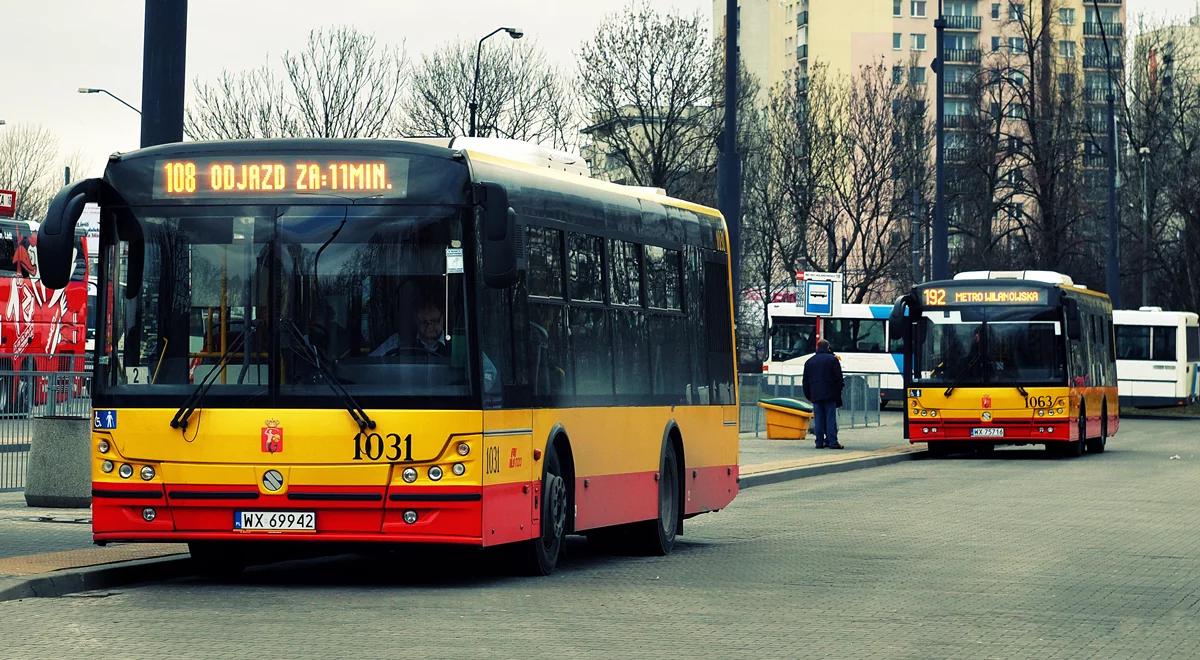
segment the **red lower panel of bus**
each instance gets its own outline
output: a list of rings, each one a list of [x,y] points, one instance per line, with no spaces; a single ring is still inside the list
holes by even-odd
[[[958,441],[989,442],[997,444],[1012,443],[1040,443],[1070,440],[1073,426],[1067,419],[1051,422],[1032,422],[1028,420],[995,420],[986,424],[969,421],[938,419],[923,420],[919,422],[909,422],[909,443],[936,441]],[[995,435],[997,429],[1001,429],[1004,435]]]
[[[166,485],[142,484],[95,484],[93,491],[93,536],[96,541],[141,540],[165,541],[270,539],[340,541],[450,543],[488,546],[535,538],[540,532],[538,517],[541,481],[479,487],[422,487],[292,486],[285,494],[267,495],[250,486]],[[657,516],[658,483],[653,472],[576,479],[577,531],[652,518]],[[737,466],[688,469],[684,511],[686,515],[724,508],[737,493]],[[234,515],[240,511],[315,512],[317,532],[247,532],[234,530]],[[405,521],[407,512],[416,512],[416,522]],[[143,512],[153,508],[153,520],[146,521]]]

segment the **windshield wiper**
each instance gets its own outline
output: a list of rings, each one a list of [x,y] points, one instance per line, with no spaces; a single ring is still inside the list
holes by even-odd
[[[960,371],[958,376],[944,392],[944,396],[949,397],[956,388],[960,385],[979,359],[980,355],[977,353],[973,359]]]
[[[177,429],[186,430],[190,417],[200,405],[208,390],[216,380],[231,356],[245,343],[246,334],[253,332],[253,326],[248,326],[246,332],[240,333],[221,355],[213,368],[205,376],[176,412],[170,422],[170,426]]]
[[[307,355],[292,347],[296,353],[301,355],[315,367],[318,373],[334,393],[341,398],[347,411],[362,431],[375,429],[377,425],[330,371],[316,348],[301,331],[291,318],[282,318],[281,323],[287,327],[294,339],[307,349]]]

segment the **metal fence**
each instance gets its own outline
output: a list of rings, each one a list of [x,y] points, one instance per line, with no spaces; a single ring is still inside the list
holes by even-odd
[[[785,397],[804,400],[801,375],[739,374],[739,391],[741,404],[739,420],[741,432],[753,432],[757,435],[766,429],[765,415],[757,403],[762,398]],[[845,373],[844,377],[843,396],[843,406],[838,409],[838,423],[841,428],[876,426],[880,425],[880,375],[876,373]]]
[[[6,356],[0,356],[0,492],[24,490],[33,422],[34,417],[71,417],[88,418],[90,414],[90,373],[83,370],[83,358],[56,356]]]

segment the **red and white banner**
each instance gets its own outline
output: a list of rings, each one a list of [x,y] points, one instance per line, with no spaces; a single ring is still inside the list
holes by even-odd
[[[12,217],[15,215],[16,198],[16,192],[12,190],[8,190],[0,189],[0,217]]]

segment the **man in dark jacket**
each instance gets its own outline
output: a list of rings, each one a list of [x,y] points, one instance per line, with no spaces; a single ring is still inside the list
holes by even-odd
[[[816,438],[816,448],[843,449],[837,438],[837,408],[841,406],[841,396],[843,385],[843,375],[839,360],[833,353],[827,340],[821,338],[817,343],[817,351],[805,364],[803,374],[803,389],[805,397],[813,404],[813,428]]]

